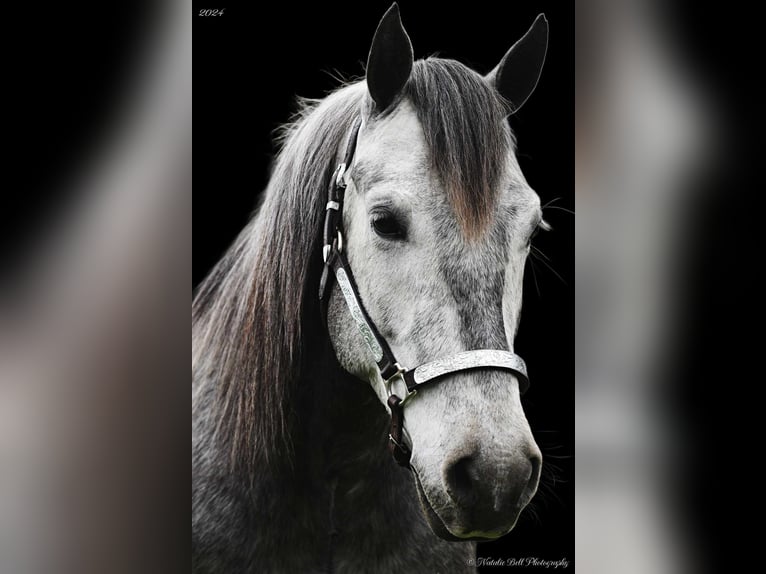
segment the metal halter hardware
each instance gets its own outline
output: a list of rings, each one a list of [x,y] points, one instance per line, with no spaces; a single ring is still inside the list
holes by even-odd
[[[423,386],[437,382],[454,373],[477,369],[491,369],[508,371],[516,376],[522,394],[527,390],[529,383],[526,366],[521,357],[509,351],[484,349],[465,351],[422,364],[412,369],[405,368],[397,361],[386,340],[379,332],[363,304],[353,274],[343,251],[342,213],[346,184],[345,175],[354,155],[360,122],[358,120],[351,131],[343,162],[338,165],[331,179],[325,211],[322,254],[324,266],[320,283],[319,295],[325,318],[332,277],[336,280],[350,313],[376,364],[389,396],[387,402],[392,415],[389,436],[389,451],[399,465],[410,469],[411,450],[404,440],[404,407],[418,392]],[[405,385],[404,397],[400,398],[393,390],[393,383],[400,379]]]

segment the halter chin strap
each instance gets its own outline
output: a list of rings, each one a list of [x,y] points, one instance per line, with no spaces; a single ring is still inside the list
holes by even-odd
[[[323,253],[324,267],[320,283],[319,294],[324,317],[331,288],[331,277],[335,278],[350,312],[364,341],[376,363],[389,395],[387,402],[391,412],[391,423],[389,435],[389,450],[398,464],[410,468],[411,450],[404,440],[404,406],[423,387],[458,372],[480,369],[504,370],[516,375],[522,395],[530,384],[525,363],[518,355],[504,350],[469,350],[422,364],[412,369],[405,368],[397,361],[386,340],[379,332],[364,306],[348,262],[343,252],[343,228],[342,223],[343,203],[346,189],[345,172],[353,159],[360,124],[358,120],[352,130],[347,146],[343,162],[336,169],[329,186],[325,220]],[[396,394],[393,387],[396,381],[404,381],[403,399]]]

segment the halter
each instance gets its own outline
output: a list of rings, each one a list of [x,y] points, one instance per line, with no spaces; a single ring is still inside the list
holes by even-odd
[[[397,361],[386,340],[379,332],[363,305],[354,277],[344,253],[342,215],[346,185],[345,174],[353,159],[360,125],[358,120],[351,131],[344,158],[335,171],[329,186],[323,234],[324,239],[323,252],[324,265],[319,292],[325,318],[331,283],[331,277],[335,277],[347,306],[376,364],[389,396],[387,402],[391,412],[391,422],[389,436],[389,451],[400,466],[410,468],[411,449],[403,439],[404,407],[423,387],[443,380],[453,373],[477,369],[495,369],[511,372],[517,377],[522,395],[527,390],[529,383],[526,366],[522,358],[512,352],[501,350],[469,350],[422,364],[411,369],[405,368]],[[402,380],[406,388],[403,398],[394,393],[393,384],[397,379]]]

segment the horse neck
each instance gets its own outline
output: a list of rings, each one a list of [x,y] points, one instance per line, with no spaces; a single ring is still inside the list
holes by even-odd
[[[389,456],[386,447],[389,420],[387,412],[367,383],[354,378],[334,367],[327,369],[325,365],[313,364],[311,381],[303,381],[294,400],[298,415],[292,435],[294,448],[293,461],[278,473],[260,476],[255,512],[268,520],[270,525],[268,532],[260,531],[258,535],[261,547],[283,557],[290,547],[302,547],[305,552],[321,560],[340,549],[340,543],[333,540],[334,533],[346,540],[363,532],[366,546],[385,545],[389,542],[381,535],[374,543],[368,539],[369,533],[384,530],[383,524],[413,512],[410,524],[417,519],[418,508],[414,492],[410,492],[412,479],[408,472],[397,466]],[[396,493],[396,497],[382,495],[382,493]],[[279,534],[273,540],[269,533]]]
[[[296,431],[298,440],[296,455],[301,457],[308,465],[309,477],[315,481],[332,484],[337,481],[341,485],[348,481],[354,481],[361,477],[373,478],[372,472],[388,466],[389,460],[385,449],[388,423],[388,415],[369,385],[344,372],[334,364],[334,359],[325,357],[325,365],[329,362],[331,366],[322,369],[324,379],[318,385],[316,380],[299,399],[299,419]]]

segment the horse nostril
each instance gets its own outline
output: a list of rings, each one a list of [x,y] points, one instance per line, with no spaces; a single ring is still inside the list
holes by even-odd
[[[473,503],[475,498],[473,458],[469,456],[459,459],[447,468],[445,475],[445,480],[448,494],[454,500],[462,505],[469,505]]]

